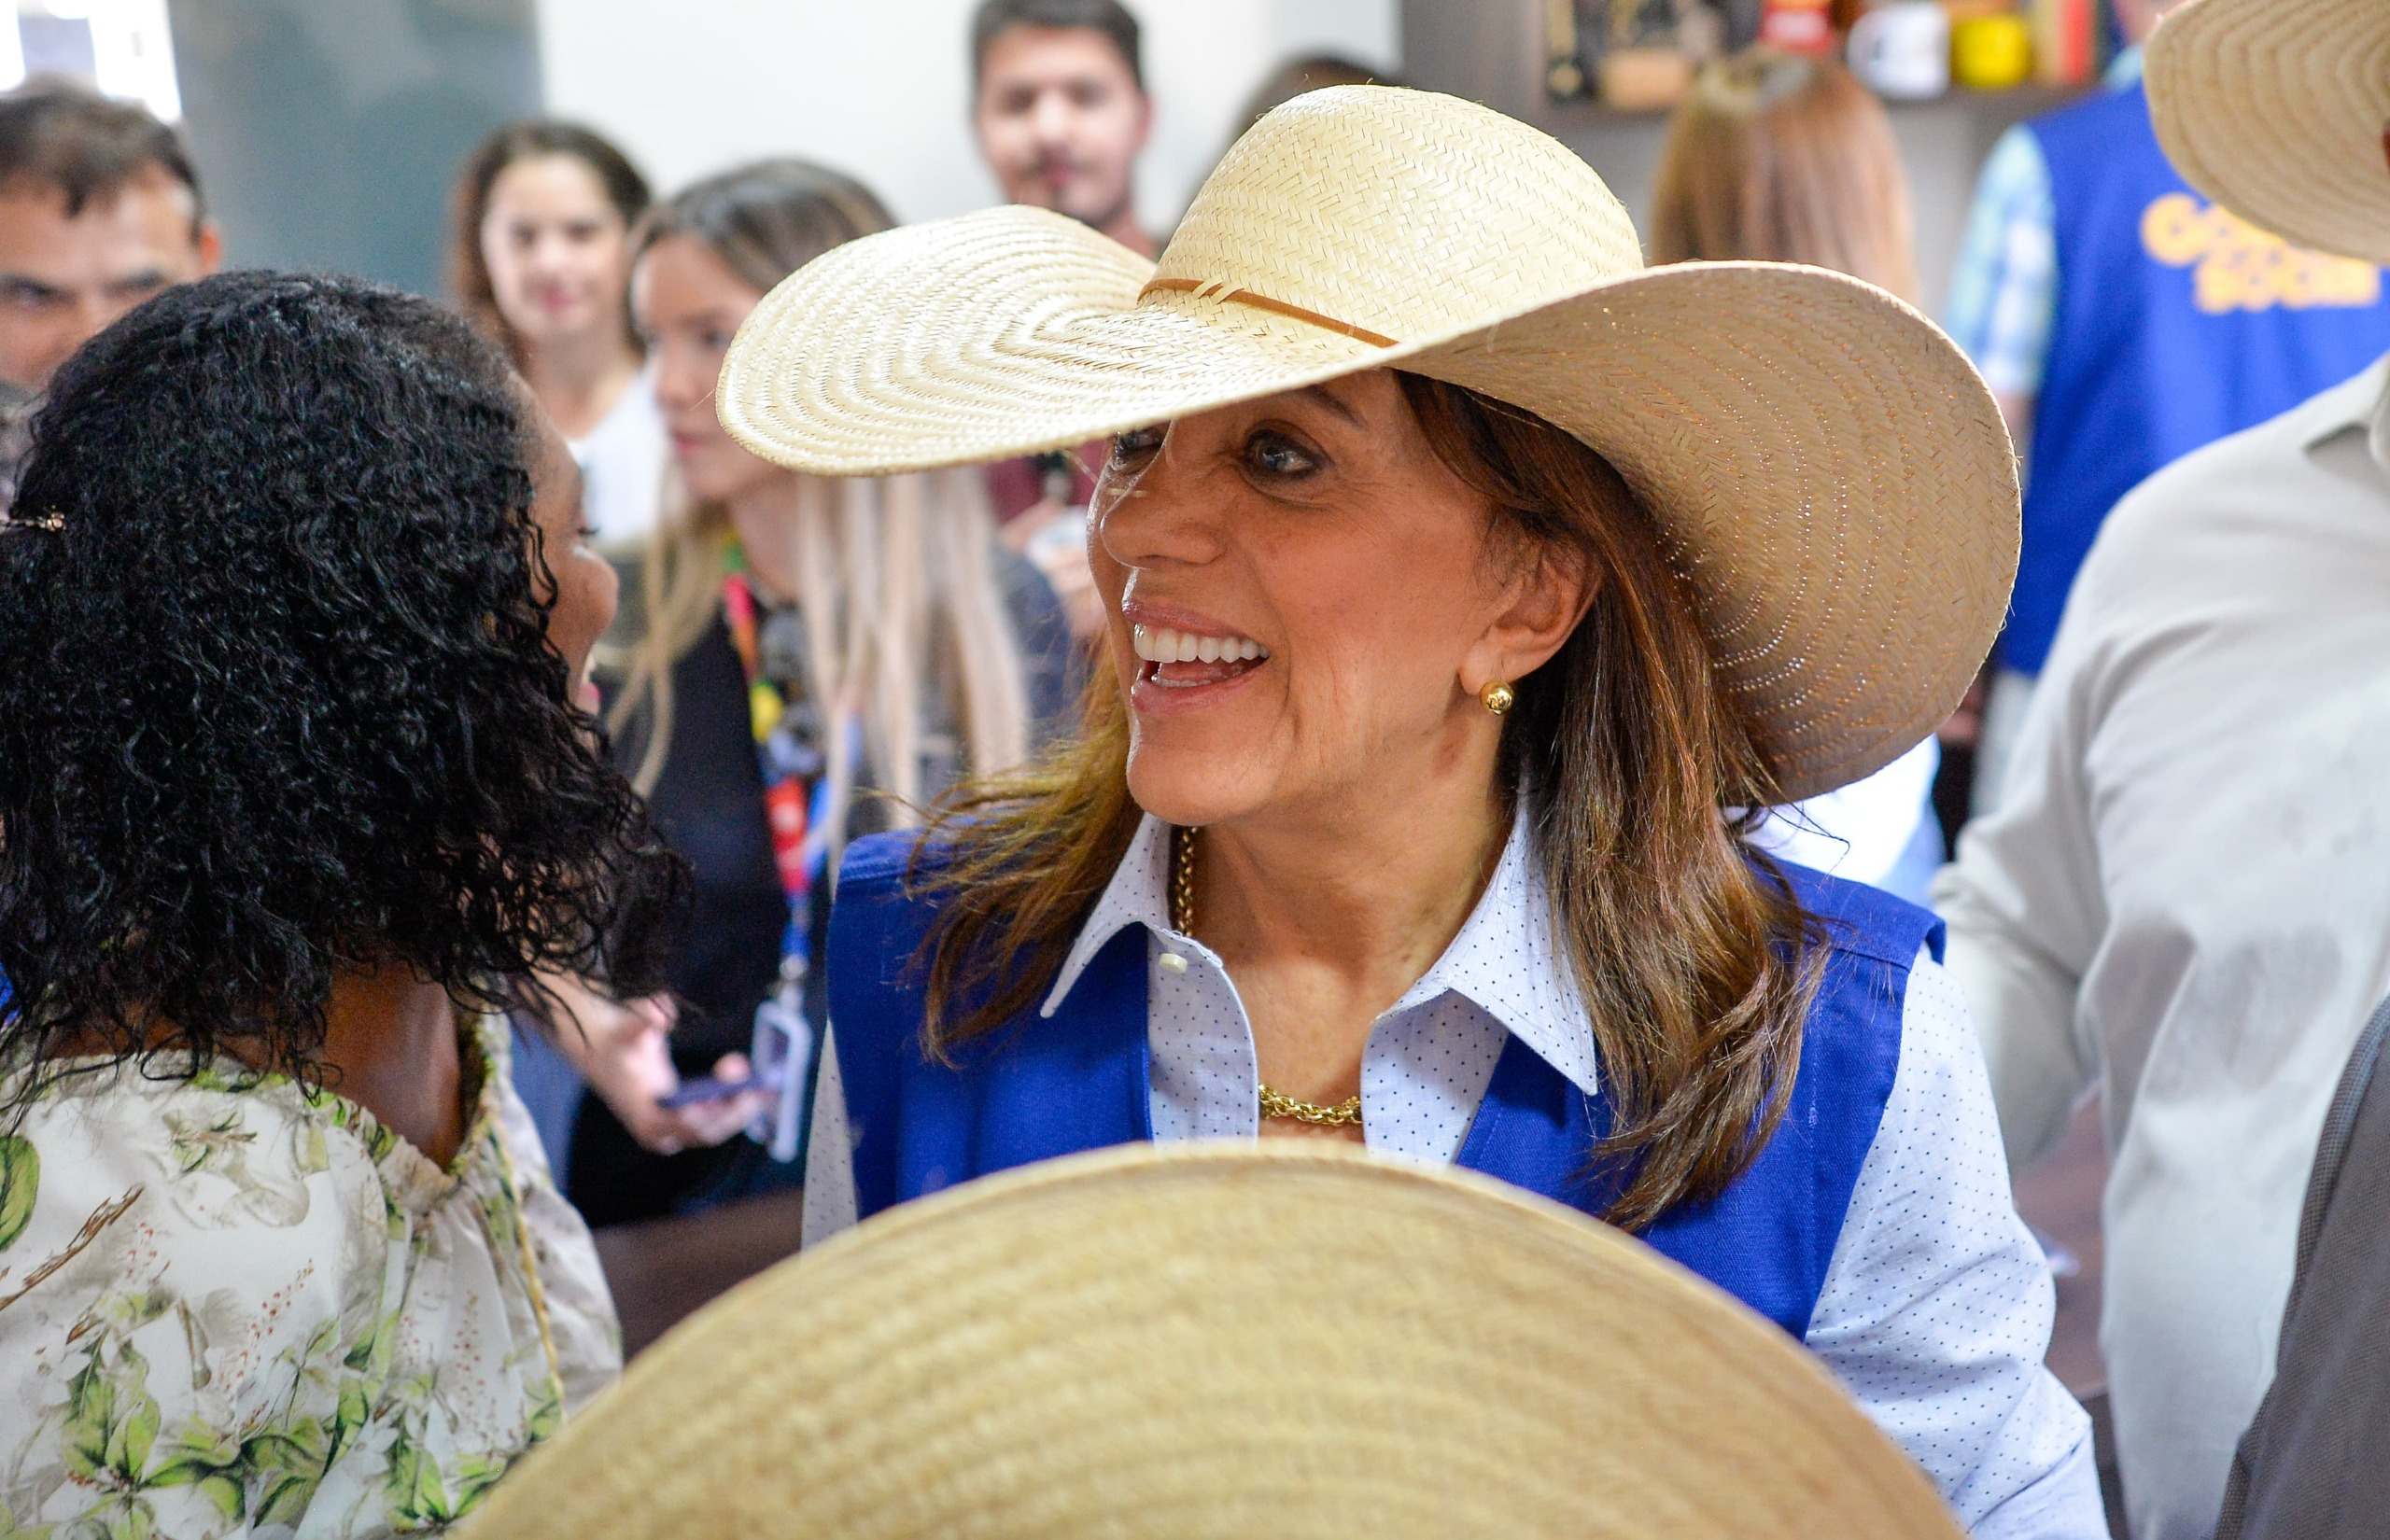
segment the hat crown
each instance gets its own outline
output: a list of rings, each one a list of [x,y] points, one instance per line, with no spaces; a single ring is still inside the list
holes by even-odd
[[[1402,343],[1450,333],[1642,270],[1640,242],[1625,209],[1584,160],[1547,134],[1475,104],[1436,93],[1380,86],[1348,86],[1311,91],[1272,112],[1238,140],[1202,187],[1157,267],[1159,281],[1212,291],[1242,290]]]

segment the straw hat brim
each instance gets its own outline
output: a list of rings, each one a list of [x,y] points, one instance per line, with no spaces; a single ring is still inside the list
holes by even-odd
[[[1145,292],[1154,265],[1072,220],[1012,206],[891,231],[834,249],[777,287],[740,328],[721,377],[717,408],[728,432],[761,456],[809,474],[879,476],[1074,447],[1121,431],[1387,365],[1439,377],[1504,400],[1564,427],[1607,457],[1641,497],[1694,595],[1722,684],[1744,713],[1790,801],[1849,783],[1891,762],[1941,724],[1965,691],[2002,625],[2017,561],[2017,466],[1997,406],[1965,357],[1928,319],[1878,288],[1825,270],[1764,263],[1690,264],[1646,271],[1527,303],[1445,333],[1379,344],[1309,320],[1201,293]]]
[[[2386,163],[2382,134],[2390,122],[2390,7],[2377,0],[2197,0],[2165,18],[2148,44],[2145,73],[2153,119],[2167,154],[2187,181],[2230,212],[2297,245],[2376,264],[2390,263],[2390,163]]]
[[[1932,1540],[1959,1534],[1931,1487],[1805,1352],[1727,1296],[1613,1231],[1488,1179],[1278,1141],[1131,1146],[1022,1169],[898,1208],[763,1275],[689,1321],[632,1365],[623,1382],[502,1481],[463,1534],[513,1540],[703,1540],[806,1535],[1065,1540],[1080,1536],[1633,1536]]]

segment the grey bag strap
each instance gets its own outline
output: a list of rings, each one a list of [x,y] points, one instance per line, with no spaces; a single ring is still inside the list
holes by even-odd
[[[2285,1312],[2281,1340],[2286,1343],[2309,1283],[2316,1252],[2341,1173],[2350,1142],[2390,1032],[2390,999],[2385,999],[2375,1010],[2354,1048],[2327,1113],[2302,1208],[2294,1276]],[[2237,1447],[2214,1540],[2240,1540],[2245,1521],[2247,1505],[2260,1435],[2269,1425],[2280,1386],[2279,1380],[2268,1393]]]

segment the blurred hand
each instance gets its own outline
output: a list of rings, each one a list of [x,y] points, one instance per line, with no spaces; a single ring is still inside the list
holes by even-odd
[[[558,999],[557,1046],[642,1147],[666,1155],[689,1148],[718,1144],[735,1136],[769,1107],[773,1099],[766,1091],[752,1090],[681,1108],[666,1108],[659,1101],[682,1084],[670,1056],[668,1038],[677,1017],[677,1008],[667,995],[617,1002],[581,979],[545,974],[543,981]],[[745,1056],[731,1053],[716,1062],[712,1073],[722,1080],[741,1080],[751,1071]]]

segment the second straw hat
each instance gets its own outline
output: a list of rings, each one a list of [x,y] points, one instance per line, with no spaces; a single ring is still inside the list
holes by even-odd
[[[1785,1335],[1707,1284],[1586,1217],[1475,1175],[1272,1141],[1124,1147],[1013,1171],[890,1211],[740,1287],[634,1362],[623,1381],[503,1480],[464,1533],[471,1540],[775,1540],[779,1536],[1075,1540],[1104,1536],[1570,1540],[1957,1540],[1933,1488]]]
[[[880,475],[1045,451],[1385,365],[1437,377],[1525,409],[1572,434],[1610,459],[1638,493],[1693,593],[1716,671],[1791,799],[1847,784],[1891,761],[1942,723],[1973,678],[2004,616],[2018,540],[2016,462],[1995,403],[1969,363],[1930,322],[1883,290],[1823,270],[1749,262],[1646,269],[1629,216],[1580,156],[1531,127],[1453,96],[1358,85],[1308,92],[1244,134],[1203,185],[1158,265],[1061,215],[1015,206],[897,230],[836,247],[782,282],[750,316],[731,348],[716,399],[727,430],[766,459],[814,475]]]
[[[2390,158],[2385,158],[2384,131],[2390,128],[2390,4],[2383,0],[2195,0],[2164,19],[2148,45],[2147,85],[2153,120],[2169,157],[2190,184],[2240,217],[2293,243],[2377,264],[2390,263]]]

